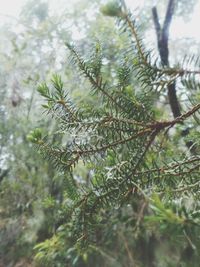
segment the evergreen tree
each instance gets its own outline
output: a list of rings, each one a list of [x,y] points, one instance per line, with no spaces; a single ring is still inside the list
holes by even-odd
[[[98,99],[98,106],[89,102],[76,104],[69,96],[65,85],[59,75],[53,75],[50,85],[43,83],[37,89],[45,99],[44,110],[57,121],[59,127],[52,138],[44,136],[41,129],[36,129],[28,136],[31,141],[36,143],[41,152],[65,178],[64,193],[62,202],[58,209],[55,235],[36,246],[36,261],[43,266],[95,266],[104,266],[199,266],[199,228],[200,224],[199,207],[199,176],[200,172],[199,137],[199,112],[200,108],[199,97],[199,57],[187,56],[177,66],[169,67],[168,58],[164,61],[163,44],[158,39],[158,46],[160,50],[161,62],[145,47],[136,21],[123,2],[111,2],[111,3],[102,7],[102,12],[107,15],[116,17],[119,31],[129,35],[129,43],[124,43],[124,49],[119,51],[117,67],[108,79],[106,72],[106,62],[101,43],[97,41],[87,57],[83,56],[75,46],[69,43],[65,44],[70,51],[72,65],[78,69],[78,79],[84,78],[90,85],[91,91]],[[172,101],[169,91],[172,86],[175,93],[175,84],[179,85],[183,93],[188,96],[181,108],[175,102],[175,111]],[[174,117],[172,118],[168,107],[158,105],[159,100],[166,96],[168,91],[169,101]],[[77,176],[77,168],[83,165],[87,173],[86,180]],[[156,9],[153,9],[154,19],[158,35],[159,28]],[[174,1],[169,1],[168,12],[170,12],[170,5]],[[114,251],[114,258],[109,254]]]

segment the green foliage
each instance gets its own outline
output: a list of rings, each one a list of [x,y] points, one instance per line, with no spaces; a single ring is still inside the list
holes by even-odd
[[[174,260],[175,266],[183,259],[185,246],[190,238],[188,234],[188,228],[195,233],[200,224],[198,213],[199,205],[190,209],[185,208],[192,197],[193,201],[198,200],[199,181],[199,162],[200,158],[196,149],[194,154],[191,150],[186,155],[182,152],[186,149],[181,143],[177,148],[176,134],[172,134],[169,141],[167,135],[171,128],[188,122],[195,127],[196,123],[192,118],[194,114],[198,118],[200,105],[196,98],[187,102],[188,109],[179,117],[173,120],[162,118],[162,112],[154,106],[162,91],[173,81],[185,79],[185,84],[190,84],[190,80],[196,83],[196,71],[179,68],[162,68],[157,62],[153,62],[151,53],[146,50],[138,33],[135,21],[124,6],[123,16],[118,19],[121,30],[126,30],[131,40],[131,48],[120,52],[126,55],[116,69],[116,75],[106,81],[104,57],[99,41],[95,46],[90,56],[85,59],[74,45],[66,44],[71,54],[71,61],[80,73],[90,84],[92,93],[98,96],[99,102],[98,106],[91,105],[90,108],[79,107],[70,99],[60,76],[53,76],[50,86],[46,84],[41,84],[38,90],[48,103],[44,107],[58,122],[58,133],[62,135],[63,140],[67,140],[61,145],[50,143],[46,137],[39,145],[40,150],[60,172],[67,174],[64,199],[59,211],[61,218],[55,234],[51,238],[36,246],[37,253],[35,259],[44,264],[54,264],[58,266],[69,259],[69,266],[90,266],[90,258],[85,256],[90,250],[91,246],[97,248],[106,247],[107,251],[117,235],[114,226],[118,229],[118,222],[127,226],[127,232],[134,229],[135,242],[125,241],[126,247],[130,245],[137,252],[137,246],[147,246],[153,259],[157,262],[155,251],[150,250],[149,246],[158,245],[160,235],[166,236],[169,232],[179,241],[177,255],[178,260]],[[75,170],[82,162],[88,171],[88,180],[76,180]],[[117,16],[119,11],[117,6],[113,3],[104,7],[103,11],[105,15]],[[73,247],[77,255],[72,263],[65,250],[69,246]],[[138,253],[136,260],[142,266],[147,266],[149,258],[143,258],[143,253]],[[199,242],[197,237],[194,245],[191,240],[188,245],[194,250]],[[180,208],[177,201],[183,198],[187,195],[186,201]],[[135,213],[125,213],[130,206]],[[145,234],[151,240],[152,244],[145,241]],[[111,225],[111,237],[107,237],[109,231]],[[129,261],[133,264],[134,260],[130,257]],[[140,88],[134,90],[135,85]],[[131,77],[136,77],[136,82]],[[194,255],[194,266],[196,260]]]
[[[42,138],[42,134],[41,129],[37,128],[35,130],[31,131],[29,135],[27,135],[27,139],[32,142],[34,143],[38,143],[38,144],[40,143]]]
[[[199,61],[196,55],[186,57],[173,67],[164,68],[144,44],[142,31],[145,26],[137,26],[138,21],[148,21],[146,28],[151,28],[149,16],[139,18],[128,11],[123,1],[112,1],[101,7],[101,12],[108,17],[103,17],[99,10],[99,1],[79,1],[74,10],[70,7],[66,12],[50,18],[46,1],[30,1],[21,14],[22,32],[17,35],[6,29],[7,39],[2,42],[4,64],[6,67],[1,78],[1,104],[0,141],[1,147],[0,186],[0,266],[2,259],[6,266],[28,266],[35,256],[33,265],[40,266],[112,267],[133,266],[199,266],[199,227],[200,223],[199,210],[199,108]],[[181,117],[174,119],[170,118],[166,91],[169,84],[175,81],[179,87],[178,94],[183,103]],[[12,97],[12,106],[4,110],[9,98],[4,101],[6,84],[12,81],[10,74],[17,77],[19,87],[25,91],[21,98],[22,90],[17,90],[18,99]],[[75,25],[75,29],[86,37],[80,38],[78,48],[71,43],[70,28],[67,32],[68,23]],[[44,118],[38,106],[40,98],[32,88],[46,76],[48,81],[40,83],[38,90],[43,100]],[[70,55],[71,67],[66,67],[65,48]],[[185,7],[184,1],[178,1],[178,13]],[[41,153],[47,160],[42,159],[33,148],[33,143]],[[114,29],[113,16],[117,19],[117,35]],[[95,20],[90,14],[91,9],[95,9]],[[94,43],[90,44],[94,35],[98,37]],[[33,130],[37,120],[38,129]],[[147,5],[151,6],[150,0]]]

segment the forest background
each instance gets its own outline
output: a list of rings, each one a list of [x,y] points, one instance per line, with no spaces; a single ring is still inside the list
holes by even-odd
[[[130,40],[130,35],[120,29],[116,8],[119,2],[95,0],[53,1],[27,0],[24,4],[18,14],[1,14],[0,73],[0,238],[0,266],[62,266],[198,266],[199,260],[198,250],[200,246],[199,234],[194,221],[199,219],[198,181],[199,169],[195,169],[195,174],[187,186],[193,186],[194,191],[184,192],[182,183],[177,184],[175,190],[180,190],[182,194],[172,199],[170,191],[175,184],[166,182],[162,185],[171,197],[167,198],[152,194],[148,201],[140,196],[147,191],[145,187],[129,202],[118,205],[112,211],[102,206],[103,228],[95,228],[95,234],[100,241],[84,244],[85,248],[73,241],[74,230],[70,223],[65,221],[67,203],[74,200],[70,198],[69,181],[61,169],[56,167],[38,151],[38,147],[31,142],[37,133],[46,136],[51,144],[68,144],[70,136],[57,137],[59,121],[44,113],[44,100],[37,89],[41,82],[54,80],[58,82],[60,76],[74,102],[81,108],[85,108],[90,115],[90,106],[100,107],[98,96],[91,93],[89,82],[81,74],[77,74],[77,69],[70,56],[72,51],[65,44],[75,44],[86,62],[90,63],[92,51],[101,45],[103,53],[104,77],[108,82],[116,84],[117,74],[124,59],[124,53]],[[176,0],[169,33],[169,62],[172,67],[182,66],[184,58],[188,57],[188,68],[196,67],[198,71],[200,48],[200,35],[196,29],[200,5],[199,1]],[[161,24],[164,19],[170,1],[150,1],[127,1],[127,8],[131,9],[138,28],[137,30],[145,47],[152,52],[152,61],[160,60],[155,23],[151,9],[156,6]],[[170,142],[161,140],[167,148],[167,158],[174,158],[175,154],[199,158],[199,118],[197,114],[195,118],[190,120],[187,126],[179,125],[169,137]],[[190,77],[177,86],[177,97],[185,113],[193,103],[198,105],[200,97],[198,79]],[[172,120],[173,116],[168,97],[167,91],[163,85],[163,89],[155,92],[151,104],[157,119]],[[89,186],[95,167],[80,161],[73,170],[73,178],[78,189]],[[191,214],[194,227],[187,227],[178,223],[183,211],[187,214]],[[133,97],[132,87],[126,86],[126,95]],[[107,161],[114,162],[116,157],[109,151]],[[138,80],[132,77],[131,83],[133,87],[138,87]],[[191,128],[185,136],[180,133]],[[187,145],[192,143],[193,150]],[[160,158],[164,157],[160,152]]]

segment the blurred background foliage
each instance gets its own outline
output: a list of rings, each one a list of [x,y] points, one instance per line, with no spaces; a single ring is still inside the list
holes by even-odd
[[[121,62],[122,56],[120,52],[126,44],[128,37],[119,34],[116,27],[114,18],[104,16],[99,10],[107,1],[94,0],[59,1],[58,8],[51,8],[51,1],[28,0],[24,6],[18,18],[7,18],[0,28],[1,39],[0,48],[0,181],[0,266],[20,267],[37,266],[41,255],[37,252],[36,261],[34,259],[36,251],[48,247],[45,264],[39,265],[52,267],[57,266],[93,266],[97,267],[108,266],[150,266],[152,254],[150,250],[155,250],[156,266],[200,266],[194,263],[190,264],[191,250],[182,236],[174,238],[174,229],[163,229],[162,239],[166,241],[159,244],[154,241],[156,235],[162,234],[155,225],[142,225],[140,229],[132,229],[138,213],[144,206],[140,199],[134,199],[131,207],[120,209],[111,214],[105,210],[103,211],[107,225],[106,231],[99,230],[99,237],[104,245],[100,247],[90,247],[86,253],[80,252],[79,248],[73,246],[73,238],[66,224],[63,232],[61,223],[66,201],[70,201],[66,195],[67,184],[64,175],[56,171],[49,162],[44,159],[27,139],[27,134],[36,127],[41,127],[56,142],[61,143],[62,139],[54,139],[54,130],[56,126],[56,122],[46,118],[41,107],[42,101],[37,92],[37,85],[45,79],[49,80],[54,72],[59,73],[63,77],[68,90],[79,105],[86,107],[88,103],[99,106],[96,96],[89,95],[88,82],[78,75],[76,70],[71,66],[64,42],[77,42],[80,50],[87,58],[97,39],[102,45],[106,63],[104,74],[107,79],[114,81],[117,65]],[[157,53],[156,41],[151,12],[152,5],[157,4],[162,19],[165,12],[167,1],[160,1],[150,0],[145,2],[143,6],[135,10],[136,18],[140,23],[140,33],[144,38],[144,42]],[[199,53],[199,45],[196,40],[186,39],[181,39],[177,38],[170,41],[171,60],[174,65],[187,53]],[[176,16],[180,16],[187,20],[191,17],[197,1],[178,0]],[[75,176],[78,184],[87,183],[89,174],[87,168],[79,164],[75,170]],[[158,107],[165,107],[167,102],[165,92],[157,103]],[[62,244],[63,236],[60,240],[58,235],[53,235],[60,224],[60,235],[64,235],[66,242]],[[188,250],[184,253],[185,261],[178,265],[181,253],[184,249]],[[162,111],[157,111],[157,116],[163,112],[167,118],[167,107]],[[183,92],[177,92],[184,103],[185,99]],[[197,98],[199,93],[194,90],[189,93]],[[160,207],[159,199],[155,198],[155,206]],[[191,236],[196,235],[196,229]]]

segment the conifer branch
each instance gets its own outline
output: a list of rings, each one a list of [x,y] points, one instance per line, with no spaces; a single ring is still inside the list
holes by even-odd
[[[102,93],[102,95],[106,97],[106,99],[110,100],[114,105],[116,107],[120,107],[118,108],[123,109],[123,107],[117,103],[115,99],[107,92],[105,88],[106,88],[106,83],[103,83],[101,77],[97,77],[99,78],[95,80],[95,79],[88,69],[86,65],[81,57],[75,49],[74,47],[67,43],[66,44],[66,45],[71,52],[74,56],[77,63],[80,69],[85,75],[89,80],[94,88],[95,88]]]
[[[187,191],[188,191],[197,187],[200,187],[200,181],[197,182],[193,184],[192,184],[182,187],[175,189],[172,190],[173,193],[181,193]],[[197,167],[196,165],[195,168],[199,168],[200,170],[200,163]],[[191,173],[193,170],[195,169],[191,169]]]
[[[159,112],[154,111],[155,95],[151,92],[141,91],[147,86],[167,86],[168,90],[176,94],[175,83],[178,78],[185,76],[189,80],[200,72],[187,70],[183,65],[180,69],[169,67],[168,56],[168,33],[174,10],[174,0],[169,0],[164,23],[162,29],[160,24],[156,8],[152,10],[159,46],[164,42],[164,46],[160,48],[161,60],[164,66],[159,67],[151,62],[150,54],[146,53],[138,34],[136,26],[124,4],[124,12],[121,12],[121,6],[111,3],[109,6],[111,13],[123,20],[123,27],[128,28],[134,43],[134,53],[130,56],[131,60],[127,60],[117,68],[113,83],[108,85],[103,81],[102,72],[102,56],[98,44],[95,51],[86,61],[73,46],[66,44],[71,53],[72,60],[79,68],[81,74],[87,78],[91,85],[91,89],[102,97],[103,105],[99,106],[90,105],[90,109],[81,109],[77,112],[64,91],[62,81],[58,76],[54,76],[53,85],[56,93],[50,91],[46,84],[40,88],[40,92],[47,100],[47,110],[60,118],[61,130],[56,133],[70,134],[70,138],[65,143],[61,142],[58,148],[42,139],[42,135],[39,130],[30,138],[39,146],[42,153],[51,160],[54,166],[71,175],[66,189],[70,202],[67,211],[67,220],[72,226],[75,241],[84,246],[89,242],[94,242],[94,233],[102,218],[102,211],[110,212],[113,207],[121,206],[125,203],[132,203],[131,195],[138,196],[143,195],[147,204],[149,200],[149,196],[152,192],[165,193],[165,197],[173,195],[175,200],[177,194],[186,191],[194,191],[199,187],[198,178],[200,163],[200,157],[183,158],[183,155],[172,154],[170,147],[164,156],[164,149],[159,155],[157,149],[160,142],[159,138],[161,133],[183,122],[200,111],[200,104],[196,104],[183,114],[180,113],[180,109],[175,113],[176,103],[169,102],[174,116],[173,120],[155,119],[160,116]],[[73,173],[73,169],[79,162],[88,163],[87,168],[91,169],[91,174],[85,185],[77,186]],[[178,223],[183,224],[183,220],[179,220],[178,216],[161,218],[163,222]],[[142,86],[134,92],[131,78],[133,73],[138,81],[137,86]],[[161,213],[168,215],[169,210],[165,209],[165,205],[160,205],[161,211],[156,218],[158,220]],[[136,226],[137,227],[143,216],[145,205],[141,209]],[[162,190],[166,185],[167,191]]]
[[[128,14],[126,14],[125,17],[125,19],[129,27],[134,38],[136,42],[136,46],[138,51],[138,53],[140,56],[142,60],[142,61],[145,65],[149,66],[149,64],[147,60],[147,58],[143,50],[143,48],[140,40],[136,31],[135,27]]]
[[[200,157],[194,157],[187,159],[188,160],[181,161],[174,163],[170,164],[167,166],[163,166],[159,168],[155,168],[147,170],[136,172],[136,175],[140,176],[143,175],[150,173],[159,173],[161,175],[166,173],[167,175],[169,172],[170,171],[175,171],[182,166],[184,167],[186,165],[191,165],[191,164],[200,162]],[[198,165],[199,167],[199,164]]]

